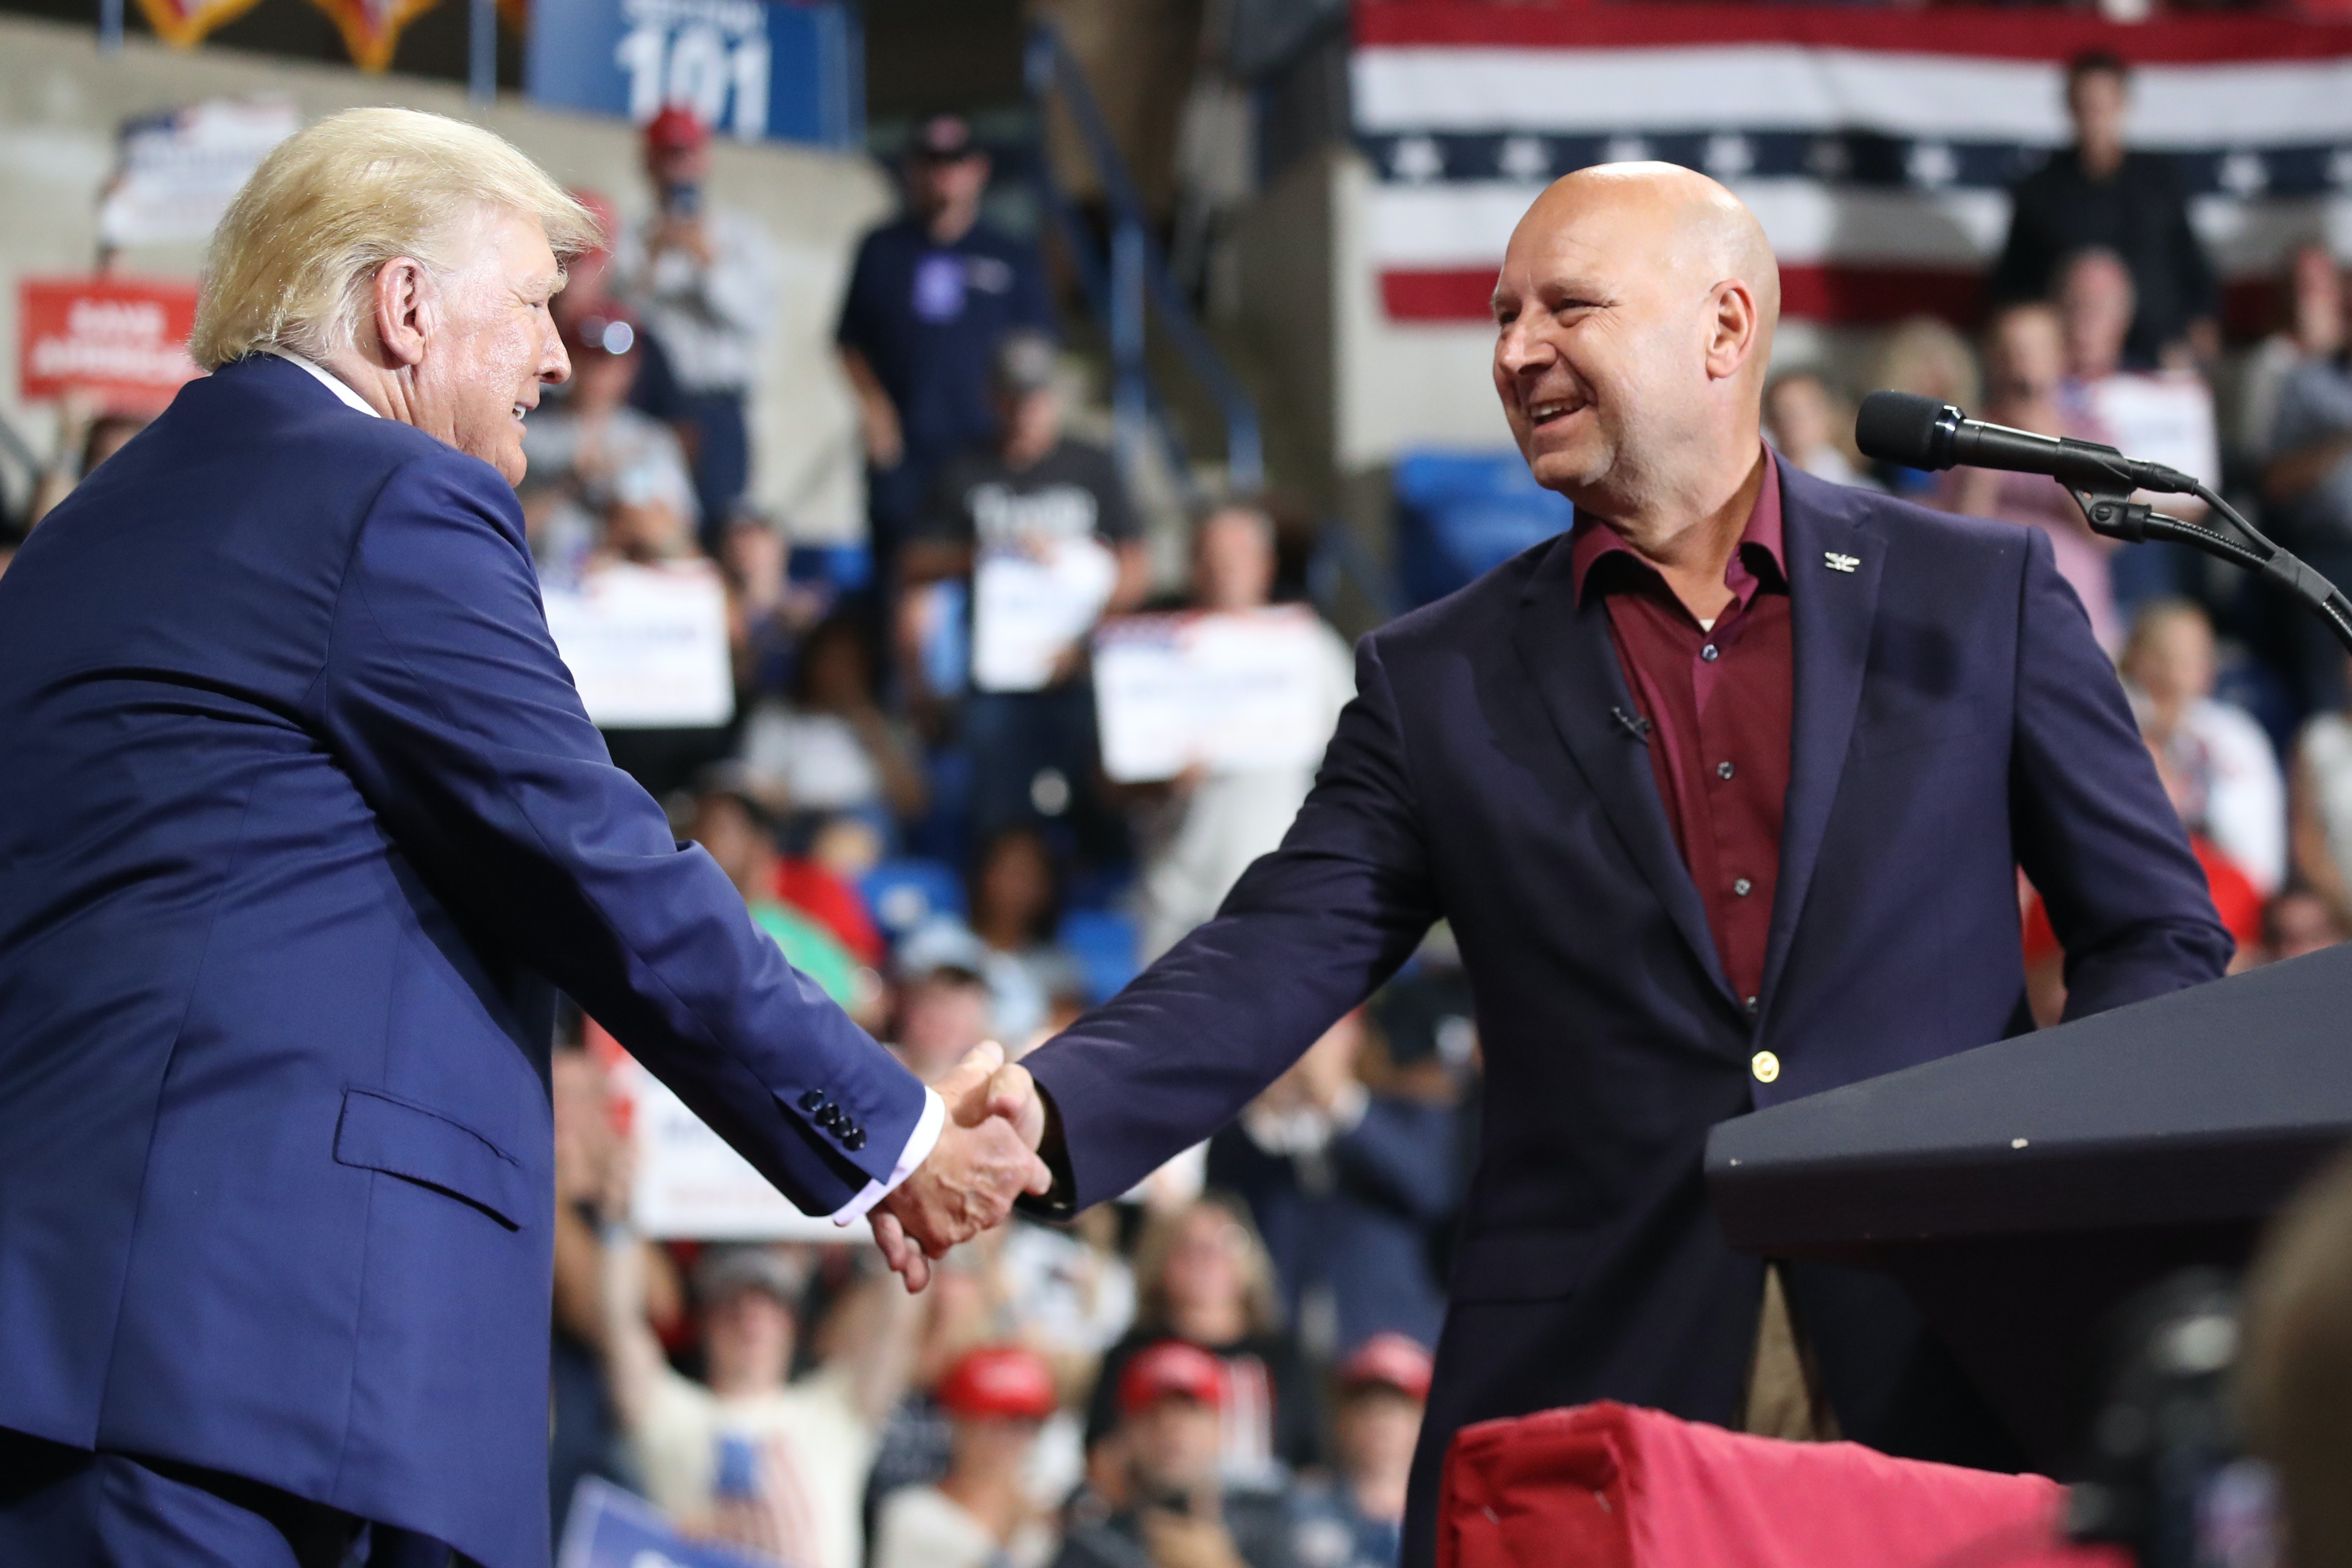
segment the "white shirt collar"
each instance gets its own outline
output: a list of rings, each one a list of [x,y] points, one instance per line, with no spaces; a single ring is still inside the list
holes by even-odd
[[[319,381],[346,405],[373,417],[383,416],[344,382],[320,365],[306,357],[281,348],[273,347],[263,351],[291,363]]]

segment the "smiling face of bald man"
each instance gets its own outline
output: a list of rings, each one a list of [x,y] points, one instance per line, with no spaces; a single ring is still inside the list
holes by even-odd
[[[1643,517],[1710,501],[1727,472],[1736,487],[1756,466],[1762,384],[1779,305],[1778,268],[1753,215],[1714,180],[1668,164],[1608,164],[1562,177],[1541,195],[1516,228],[1492,298],[1497,331],[1493,379],[1515,437],[1537,479],[1596,514],[1640,527]]]

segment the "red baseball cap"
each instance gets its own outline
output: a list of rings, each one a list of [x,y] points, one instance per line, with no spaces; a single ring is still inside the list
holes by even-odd
[[[663,152],[688,150],[701,145],[709,140],[710,131],[690,110],[676,103],[663,108],[645,127],[644,139],[648,149]]]
[[[1226,1375],[1223,1364],[1216,1356],[1181,1341],[1168,1340],[1154,1343],[1133,1357],[1122,1372],[1118,1384],[1118,1405],[1122,1415],[1132,1415],[1171,1395],[1181,1395],[1220,1409],[1225,1401]]]
[[[1433,1357],[1420,1343],[1402,1332],[1388,1331],[1371,1335],[1343,1361],[1338,1372],[1339,1384],[1345,1391],[1370,1385],[1385,1385],[1419,1400],[1426,1400],[1431,1384],[1433,1367]]]
[[[937,1387],[935,1397],[940,1405],[953,1415],[971,1417],[1002,1417],[1043,1421],[1055,1415],[1058,1403],[1051,1373],[1043,1358],[1025,1348],[1005,1345],[982,1347],[968,1352],[952,1364]]]

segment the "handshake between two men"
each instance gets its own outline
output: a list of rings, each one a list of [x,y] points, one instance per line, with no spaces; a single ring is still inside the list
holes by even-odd
[[[1045,1105],[1028,1071],[1006,1060],[1003,1048],[992,1040],[973,1047],[950,1073],[931,1086],[945,1102],[948,1117],[929,1154],[873,1212],[872,1226],[877,1242],[909,1292],[920,1292],[929,1281],[932,1260],[943,1258],[953,1246],[1004,1222],[1022,1192],[1043,1195],[1052,1189],[1052,1173],[1036,1152],[1045,1131]]]

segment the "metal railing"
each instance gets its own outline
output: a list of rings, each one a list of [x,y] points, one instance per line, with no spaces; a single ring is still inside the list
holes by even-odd
[[[1108,245],[1101,243],[1056,180],[1042,146],[1035,162],[1039,202],[1073,259],[1089,311],[1103,330],[1110,348],[1115,440],[1121,466],[1132,477],[1149,445],[1156,443],[1188,505],[1202,499],[1192,459],[1147,359],[1148,331],[1155,323],[1218,409],[1224,426],[1226,467],[1232,489],[1244,495],[1264,486],[1263,448],[1257,406],[1202,330],[1171,271],[1142,203],[1075,55],[1051,23],[1032,24],[1024,53],[1024,75],[1042,133],[1049,103],[1058,98],[1100,184],[1108,225]]]

